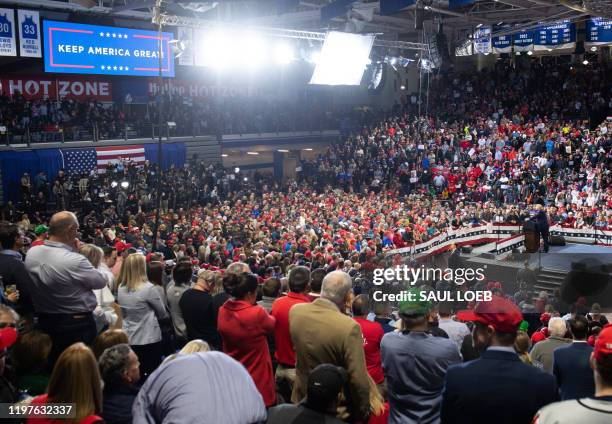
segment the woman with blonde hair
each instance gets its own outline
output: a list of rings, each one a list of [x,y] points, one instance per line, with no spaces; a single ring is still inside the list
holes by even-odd
[[[155,286],[148,280],[146,270],[146,261],[144,255],[138,254],[131,254],[124,259],[119,276],[118,300],[123,314],[123,329],[128,335],[130,346],[139,358],[141,375],[145,378],[153,372],[161,362],[163,350],[162,337],[159,320],[167,318],[166,308]]]
[[[99,333],[110,327],[115,327],[119,321],[120,324],[120,311],[115,301],[115,299],[109,287],[105,286],[101,289],[93,290],[97,300],[97,306],[93,314],[96,322],[97,332]],[[79,249],[79,253],[86,257],[93,266],[97,269],[100,265],[104,254],[101,248],[92,244],[83,244]]]
[[[46,394],[35,397],[31,402],[32,406],[52,404],[73,404],[75,416],[71,422],[82,424],[90,424],[104,421],[99,417],[102,407],[102,385],[97,362],[90,348],[80,342],[68,347],[59,357],[53,369]],[[64,420],[45,418],[29,418],[26,424],[53,424],[64,422]]]
[[[370,392],[370,417],[367,424],[387,424],[389,416],[389,412],[390,408],[389,403],[385,400],[383,395],[376,384],[372,378],[368,375],[369,384]]]
[[[164,361],[164,363],[168,362],[177,358],[178,357],[191,354],[203,352],[208,352],[211,350],[208,343],[200,339],[196,339],[189,342],[178,352],[174,354],[167,357]]]
[[[520,359],[525,363],[529,365],[533,364],[530,356],[529,351],[531,347],[531,340],[528,334],[524,331],[518,331],[514,346],[516,352]]]

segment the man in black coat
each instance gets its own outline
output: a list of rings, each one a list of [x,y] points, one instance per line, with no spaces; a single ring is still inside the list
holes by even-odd
[[[32,287],[32,281],[25,267],[21,250],[24,244],[24,236],[23,232],[17,225],[6,222],[0,222],[0,246],[2,250],[0,252],[0,298],[1,302],[17,310],[19,314],[27,318],[33,313],[33,305],[29,294]]]
[[[460,321],[474,321],[473,339],[475,347],[483,353],[479,359],[449,367],[446,374],[442,405],[441,423],[490,424],[529,424],[537,411],[542,407],[559,399],[554,377],[522,362],[517,355],[513,346],[522,316],[518,307],[505,298],[494,296],[491,301],[478,303],[474,310],[458,312],[457,317]]]
[[[538,204],[537,203],[536,208],[537,213],[534,218],[537,226],[538,231],[543,241],[544,245],[544,251],[546,254],[549,250],[549,223],[547,214],[542,205]]]
[[[587,343],[588,325],[588,321],[583,315],[577,315],[570,322],[570,330],[572,334],[573,343],[556,349],[553,353],[553,373],[557,380],[561,395],[561,400],[577,399],[594,396],[595,390],[595,383],[593,373],[590,364],[590,358],[594,348]]]
[[[132,407],[138,393],[139,388],[137,384],[140,379],[139,362],[137,356],[127,344],[119,344],[106,349],[99,358],[99,363],[100,373],[104,383],[102,416],[107,424],[131,424],[132,420]]]

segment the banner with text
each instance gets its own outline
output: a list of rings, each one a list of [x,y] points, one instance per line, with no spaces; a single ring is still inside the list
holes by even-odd
[[[491,40],[491,26],[482,26],[474,31],[474,53],[487,55],[492,53]]]
[[[595,17],[596,18],[591,18],[587,21],[586,26],[585,43],[587,46],[612,44],[612,19],[608,19]]]
[[[534,40],[535,36],[534,31],[522,31],[512,35],[513,42],[515,51],[522,52],[533,50]]]
[[[233,86],[213,84],[208,84],[200,82],[187,80],[173,80],[164,81],[163,90],[164,94],[169,91],[170,96],[178,96],[186,98],[199,98],[222,97],[251,97],[261,95],[261,89],[249,86]],[[155,95],[159,89],[159,82],[155,79],[150,79],[148,83],[148,92],[149,96]]]
[[[576,40],[576,28],[574,23],[567,21],[564,21],[537,28],[535,31],[535,35],[534,50],[540,50],[565,49],[574,48]]]
[[[505,35],[501,36],[492,37],[491,44],[492,42],[492,48],[493,52],[497,54],[502,53],[510,53],[512,49],[512,35]]]
[[[45,20],[43,28],[45,36],[44,44],[45,58],[45,71],[86,74],[124,75],[139,76],[158,76],[160,69],[160,62],[163,77],[174,77],[174,57],[171,51],[170,43],[173,39],[173,33],[162,32],[161,39],[157,32],[124,28],[78,24]],[[159,49],[159,41],[161,41],[161,59]]]
[[[0,8],[0,56],[17,56],[16,43],[16,35],[14,15],[14,10],[10,9]]]
[[[55,78],[33,77],[19,77],[5,76],[0,78],[0,95],[11,97],[17,94],[21,94],[28,100],[48,99],[53,100],[69,99],[78,100],[94,99],[100,101],[112,101],[112,85],[110,81],[97,78],[67,78],[63,77]]]
[[[42,57],[41,40],[40,27],[39,12],[27,10],[18,10],[18,21],[20,45],[20,57],[31,57],[38,58]]]

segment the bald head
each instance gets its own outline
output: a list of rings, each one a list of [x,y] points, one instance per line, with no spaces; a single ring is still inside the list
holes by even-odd
[[[321,292],[321,298],[328,299],[340,307],[344,304],[351,289],[352,285],[351,278],[348,273],[341,271],[333,271],[326,275],[323,280]]]
[[[226,273],[235,274],[250,273],[250,269],[249,265],[243,262],[233,262],[227,267],[226,272]]]
[[[57,241],[68,244],[73,242],[74,238],[76,237],[79,226],[78,221],[74,213],[67,211],[62,211],[53,215],[49,223],[49,239],[52,241]]]

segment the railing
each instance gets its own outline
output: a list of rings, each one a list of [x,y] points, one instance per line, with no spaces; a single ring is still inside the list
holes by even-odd
[[[44,143],[61,143],[83,141],[124,140],[149,138],[158,139],[161,130],[162,138],[179,137],[214,136],[226,134],[250,134],[273,133],[305,131],[322,131],[338,128],[338,122],[324,121],[310,122],[297,120],[297,122],[269,126],[259,125],[230,125],[225,127],[220,132],[214,128],[204,127],[197,124],[183,125],[171,123],[167,123],[161,126],[147,122],[124,124],[120,126],[109,126],[96,123],[88,125],[71,125],[42,127],[28,126],[23,128],[9,127],[0,132],[0,143],[7,146],[14,145],[28,145]]]

